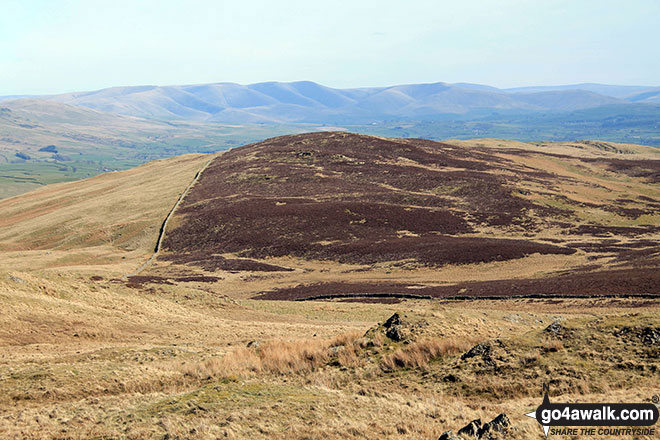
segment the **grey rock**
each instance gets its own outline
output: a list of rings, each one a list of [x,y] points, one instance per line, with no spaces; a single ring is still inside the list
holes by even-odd
[[[660,328],[655,328],[647,327],[642,330],[641,334],[642,342],[646,345],[660,345]]]
[[[401,319],[399,314],[398,313],[394,313],[391,317],[387,319],[388,320],[384,323],[384,327],[388,329],[392,327],[397,325],[401,325]]]
[[[455,436],[451,430],[443,433],[442,433],[438,439],[439,440],[460,440],[459,437]]]
[[[405,333],[402,326],[400,325],[395,325],[391,327],[386,331],[386,336],[390,339],[396,342],[402,341],[405,337]]]
[[[460,436],[464,436],[468,438],[472,438],[479,439],[479,432],[481,428],[481,419],[475,419],[459,430],[458,430],[457,434]]]
[[[481,343],[474,346],[469,350],[461,356],[461,360],[464,360],[479,356],[485,360],[489,359],[492,351],[492,346],[488,343]]]
[[[8,277],[10,281],[21,284],[26,284],[26,282],[24,279],[11,275],[8,276]]]
[[[497,438],[498,433],[502,433],[506,432],[511,425],[510,421],[506,414],[502,413],[489,422],[484,424],[481,428],[478,433],[478,438],[482,440],[489,440]]]
[[[555,321],[544,329],[544,332],[556,336],[561,336],[563,332],[564,328],[562,324],[558,321]]]

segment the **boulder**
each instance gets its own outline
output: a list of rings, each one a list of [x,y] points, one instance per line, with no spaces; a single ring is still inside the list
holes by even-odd
[[[402,325],[394,325],[389,328],[388,328],[386,332],[386,336],[390,339],[396,342],[399,342],[405,339],[405,333]]]
[[[384,327],[388,329],[392,327],[397,325],[401,325],[401,319],[399,314],[398,313],[394,313],[390,318],[388,318],[384,324]]]
[[[479,438],[479,432],[481,428],[481,419],[475,419],[459,430],[458,430],[457,434],[464,437],[472,439],[472,438],[477,439]]]
[[[511,425],[510,421],[506,414],[502,413],[489,422],[485,423],[481,428],[478,433],[478,438],[482,440],[491,440],[497,438],[498,433],[502,433],[506,432]]]
[[[544,332],[558,337],[562,335],[564,328],[562,324],[558,321],[555,321],[544,329]]]
[[[653,346],[654,345],[660,345],[660,328],[645,327],[647,328],[642,329],[641,335],[642,341],[645,345]]]
[[[26,284],[26,281],[23,279],[19,277],[13,275],[9,275],[8,277],[10,281],[21,284]]]
[[[451,430],[443,433],[442,433],[438,439],[439,440],[460,440],[459,438],[455,436]]]
[[[469,350],[461,356],[461,360],[464,360],[479,356],[485,360],[490,359],[492,348],[489,343],[481,343],[474,346]]]

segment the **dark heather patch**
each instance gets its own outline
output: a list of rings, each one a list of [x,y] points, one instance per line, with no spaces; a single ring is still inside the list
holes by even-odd
[[[651,183],[660,183],[660,160],[637,160],[615,159],[584,159],[588,162],[593,162],[605,165],[608,170],[627,175],[631,177],[642,178]]]
[[[276,300],[299,300],[307,298],[331,297],[344,298],[350,295],[360,298],[367,298],[370,294],[381,297],[413,294],[420,297],[427,296],[434,298],[496,298],[519,297],[585,297],[643,295],[659,295],[660,273],[656,268],[637,268],[572,274],[536,279],[516,279],[463,283],[447,286],[421,286],[417,284],[378,282],[347,283],[335,282],[311,284],[273,290],[259,294],[253,299]]]
[[[202,252],[195,253],[159,255],[158,259],[164,261],[171,261],[177,264],[186,264],[202,268],[207,271],[212,272],[219,270],[230,271],[247,271],[264,272],[287,271],[293,271],[294,269],[272,265],[248,259],[230,259],[215,255],[208,255]],[[221,279],[216,277],[205,277],[208,278],[216,278],[213,281]],[[176,280],[186,281],[181,278]],[[193,281],[202,281],[200,280],[190,280]]]
[[[200,282],[209,283],[216,282],[222,280],[222,278],[213,276],[206,276],[201,275],[197,276],[187,276],[174,278],[174,280],[181,282]]]
[[[660,232],[660,226],[645,226],[633,227],[611,226],[607,226],[595,224],[585,224],[574,227],[567,232],[573,235],[592,235],[598,237],[607,237],[613,235],[620,235],[628,237],[632,237],[640,235]]]
[[[486,149],[473,149],[420,139],[392,140],[345,133],[311,133],[276,138],[230,151],[215,159],[205,171],[177,210],[178,226],[168,232],[163,243],[164,249],[174,255],[201,253],[205,255],[232,253],[248,258],[288,256],[353,263],[370,263],[411,258],[428,265],[505,260],[535,253],[569,254],[575,250],[523,240],[502,240],[449,237],[474,232],[473,225],[505,227],[534,231],[551,218],[571,216],[569,211],[539,205],[516,195],[516,183],[522,179],[539,180],[544,174],[496,156]],[[208,257],[185,261],[186,257],[174,257],[181,261],[211,269],[238,270],[258,262],[232,261]],[[508,177],[497,174],[503,168],[516,174]],[[401,237],[400,231],[407,231],[420,237]]]
[[[135,288],[139,288],[148,283],[153,284],[158,284],[175,285],[167,277],[144,275],[136,275],[128,277],[127,286]]]

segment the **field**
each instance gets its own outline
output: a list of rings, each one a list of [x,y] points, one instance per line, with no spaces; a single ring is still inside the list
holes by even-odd
[[[601,107],[581,110],[545,112],[505,112],[487,111],[464,115],[447,115],[426,120],[406,120],[378,122],[370,125],[354,126],[346,126],[350,131],[373,135],[401,138],[413,138],[418,137],[436,140],[453,138],[457,139],[490,138],[508,139],[528,142],[541,141],[569,142],[578,139],[600,140],[614,142],[660,146],[658,118],[660,111],[660,105],[608,105]]]
[[[657,150],[635,145],[596,142],[524,143],[487,139],[438,143],[419,140],[397,140],[338,133],[287,136],[213,155],[190,154],[76,182],[57,183],[0,202],[0,438],[243,439],[437,438],[446,430],[455,433],[477,417],[484,423],[505,413],[512,426],[480,438],[543,439],[542,427],[524,415],[539,406],[546,386],[553,402],[648,402],[660,393],[660,313],[657,240],[660,215]],[[163,228],[162,247],[153,254]]]
[[[260,141],[275,136],[316,131],[343,130],[371,135],[404,138],[446,139],[501,138],[523,141],[571,141],[577,139],[592,139],[660,146],[658,121],[660,106],[644,105],[609,106],[570,112],[526,113],[449,114],[430,120],[379,120],[358,125],[353,121],[338,120],[333,123],[295,123],[231,124],[173,121],[169,122],[110,114],[50,101],[31,99],[12,100],[0,103],[0,199],[20,194],[50,183],[79,180],[113,170],[125,170],[145,162],[190,153],[211,153]]]
[[[200,124],[192,122],[167,122],[115,115],[53,102],[33,99],[0,102],[0,199],[20,194],[47,184],[78,180],[115,170],[125,170],[146,162],[189,153],[212,153],[267,138],[275,135],[308,131],[309,128],[280,125]]]

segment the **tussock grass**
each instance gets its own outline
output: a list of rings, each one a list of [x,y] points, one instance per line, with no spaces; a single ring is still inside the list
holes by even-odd
[[[450,338],[444,339],[431,339],[430,338],[415,342],[398,349],[394,353],[383,356],[381,363],[384,370],[393,370],[403,368],[420,368],[424,369],[428,367],[430,362],[441,357],[454,355],[466,351],[474,344],[474,340]]]
[[[548,339],[543,342],[543,349],[548,352],[556,352],[560,351],[564,349],[564,347],[563,343],[559,340],[552,339]]]
[[[349,332],[330,339],[270,340],[256,347],[241,347],[220,358],[213,358],[191,365],[183,365],[180,370],[186,375],[201,379],[206,379],[222,377],[247,377],[255,374],[270,373],[283,375],[292,374],[303,374],[313,371],[335,359],[340,366],[355,366],[359,364],[359,350],[365,346],[366,342],[362,340],[360,332]]]

